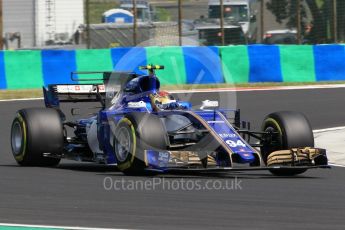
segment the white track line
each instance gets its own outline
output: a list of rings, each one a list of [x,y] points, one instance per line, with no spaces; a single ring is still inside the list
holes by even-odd
[[[0,223],[0,228],[3,227],[19,227],[34,228],[51,229],[51,228],[58,229],[78,230],[126,230],[126,229],[108,228],[90,228],[65,226],[58,226],[40,225],[34,225],[16,224],[4,223]]]
[[[345,165],[341,165],[337,164],[329,163],[330,166],[339,167],[345,168]]]
[[[172,93],[176,94],[191,93],[204,93],[225,92],[236,92],[257,91],[267,91],[288,90],[293,90],[314,89],[328,89],[345,88],[345,84],[330,84],[328,85],[316,85],[294,86],[270,86],[264,87],[266,86],[260,87],[245,87],[223,88],[219,88],[201,89],[179,90],[166,90]],[[22,101],[38,100],[42,100],[44,98],[28,98],[24,99],[10,99],[0,100],[0,102]]]
[[[345,126],[340,126],[342,127],[336,127],[323,129],[315,130],[312,132],[317,133],[329,132],[333,131],[344,130],[345,128]],[[344,120],[345,122],[345,119]]]
[[[343,127],[337,127],[324,129],[316,130],[312,131],[315,133],[313,134],[323,133],[332,132],[336,131],[343,130],[345,129],[345,126],[341,126]],[[329,163],[330,166],[336,167],[340,167],[345,168],[345,165],[343,164]]]
[[[224,88],[220,88],[200,89],[180,90],[166,90],[172,93],[177,93],[175,94],[184,93],[204,93],[225,92],[235,92],[256,91],[267,91],[288,90],[293,90],[314,89],[328,89],[345,88],[345,84],[332,84],[328,85],[315,85],[295,86],[270,86],[264,87],[266,86],[258,87],[244,87]]]
[[[0,100],[0,102],[9,102],[14,101],[12,102],[19,101],[31,101],[42,100],[45,98],[24,98],[22,99],[6,99]]]

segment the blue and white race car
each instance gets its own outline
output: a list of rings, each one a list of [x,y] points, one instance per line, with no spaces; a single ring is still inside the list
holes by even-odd
[[[11,142],[14,158],[21,166],[56,166],[63,158],[112,165],[127,174],[141,174],[146,172],[157,173],[182,171],[213,172],[252,170],[268,170],[277,175],[295,175],[300,174],[311,168],[327,168],[328,162],[325,150],[314,148],[314,139],[311,127],[304,115],[294,112],[278,112],[268,115],[263,122],[262,130],[255,132],[243,127],[239,110],[218,108],[218,101],[204,101],[201,109],[193,110],[190,102],[183,102],[166,92],[160,90],[160,81],[154,72],[165,67],[149,65],[140,68],[148,71],[148,74],[109,72],[102,73],[103,84],[50,85],[43,88],[46,108],[32,108],[19,110],[12,124]],[[86,102],[100,102],[101,106],[98,112],[83,119],[69,121],[60,105],[64,103],[83,103]],[[74,75],[83,73],[72,73],[72,80]]]

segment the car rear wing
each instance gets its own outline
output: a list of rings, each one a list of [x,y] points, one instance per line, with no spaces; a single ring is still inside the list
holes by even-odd
[[[60,103],[67,103],[90,102],[100,102],[104,106],[106,94],[105,88],[104,84],[67,84],[63,85],[48,85],[48,87],[43,87],[44,98],[46,107],[51,108],[59,108]]]
[[[53,84],[43,88],[45,103],[46,107],[51,108],[59,108],[60,103],[68,103],[91,102],[100,102],[104,108],[105,107],[106,101],[111,100],[114,96],[121,88],[125,83],[137,76],[133,73],[127,72],[108,72],[105,71],[101,72],[71,72],[71,80],[78,83],[74,84]],[[90,75],[85,78],[80,77],[80,75]],[[87,82],[102,82],[98,84],[93,83],[91,84]],[[85,84],[78,84],[80,82],[85,82]],[[95,78],[92,76],[99,75]]]

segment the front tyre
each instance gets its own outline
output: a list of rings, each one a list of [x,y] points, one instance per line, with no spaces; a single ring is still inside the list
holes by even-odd
[[[114,151],[115,157],[117,161],[117,166],[121,171],[125,172],[143,171],[145,167],[144,161],[140,160],[139,154],[142,154],[138,148],[137,143],[137,138],[134,125],[131,120],[127,118],[123,118],[118,124],[115,131],[114,146]]]
[[[303,114],[296,112],[286,111],[269,114],[265,119],[262,126],[262,131],[266,132],[277,133],[277,135],[273,135],[271,140],[268,142],[262,142],[263,146],[261,149],[262,158],[267,165],[267,159],[270,154],[275,151],[284,150],[288,150],[294,148],[314,147],[314,137],[312,129],[308,120]],[[304,173],[308,169],[295,169],[270,169],[271,173],[281,176],[291,176],[300,174]]]
[[[19,111],[13,121],[11,131],[11,146],[13,155],[17,163],[22,166],[45,166],[43,167],[56,166],[60,161],[60,159],[47,157],[43,154],[61,154],[63,150],[64,140],[63,129],[60,117],[57,111],[53,109],[37,108],[33,109],[24,109]]]
[[[167,135],[165,129],[165,127],[159,117],[155,115],[145,113],[135,112],[127,115],[119,121],[115,129],[114,138],[114,152],[119,170],[126,174],[131,175],[142,174],[147,166],[147,162],[145,152],[147,150],[166,150],[167,146]]]

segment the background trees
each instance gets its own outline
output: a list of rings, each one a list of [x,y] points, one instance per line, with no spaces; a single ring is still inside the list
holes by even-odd
[[[334,41],[334,29],[333,24],[334,26],[333,17],[334,19],[333,4],[334,0],[301,0],[301,6],[302,29],[302,34],[312,43],[321,43]],[[296,28],[297,22],[297,0],[269,0],[266,4],[268,10],[272,12],[276,18],[276,21],[280,23],[286,22],[287,26],[292,28]],[[339,41],[345,41],[345,1],[341,0],[338,0],[336,7],[337,11],[338,29],[337,27]],[[307,26],[312,26],[310,31],[307,30]],[[310,21],[310,25],[308,25],[308,21]]]

